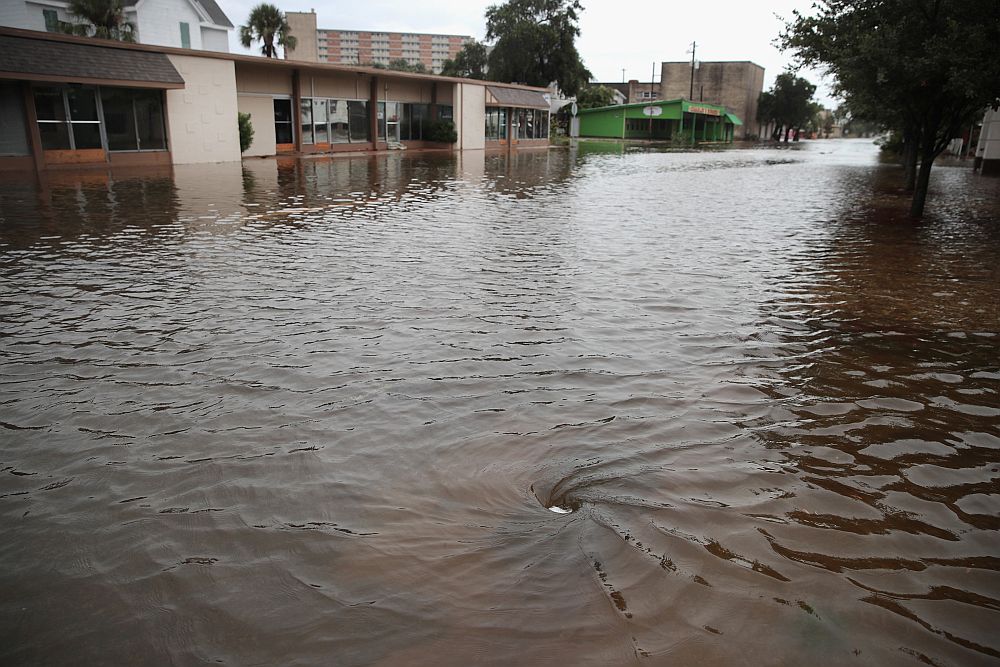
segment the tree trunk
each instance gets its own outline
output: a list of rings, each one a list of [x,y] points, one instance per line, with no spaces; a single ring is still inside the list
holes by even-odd
[[[915,188],[913,194],[910,213],[911,217],[918,218],[922,217],[926,200],[931,170],[935,156],[934,155],[933,134],[930,138],[924,137],[924,144],[921,148],[921,160],[919,170],[916,176]]]
[[[911,139],[909,140],[904,140],[903,152],[904,182],[905,191],[909,192],[913,192],[916,186],[917,174],[917,168],[918,148],[915,141]]]
[[[784,133],[784,143],[788,144],[789,140],[789,137],[791,129],[790,126],[785,128]]]

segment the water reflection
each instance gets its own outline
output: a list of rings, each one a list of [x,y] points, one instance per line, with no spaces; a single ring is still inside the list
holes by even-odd
[[[152,174],[103,174],[4,184],[0,199],[4,326],[0,578],[5,663],[176,662],[399,664],[698,664],[769,663],[985,664],[997,658],[997,448],[1000,443],[998,183],[952,167],[935,175],[935,212],[919,227],[896,218],[891,180],[866,142],[816,142],[793,151],[604,152],[606,146],[513,153],[250,161]]]

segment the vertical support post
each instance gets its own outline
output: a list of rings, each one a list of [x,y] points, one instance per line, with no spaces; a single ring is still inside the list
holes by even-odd
[[[377,150],[378,136],[378,94],[379,78],[373,75],[370,80],[369,103],[369,128],[371,144],[371,150]]]
[[[293,141],[296,153],[301,153],[302,149],[302,129],[301,92],[301,75],[299,69],[294,69],[292,76],[292,121]]]
[[[40,173],[44,168],[45,164],[44,155],[40,134],[31,86],[29,82],[22,82],[23,102],[28,133],[29,145],[32,155],[35,167],[36,173]]]

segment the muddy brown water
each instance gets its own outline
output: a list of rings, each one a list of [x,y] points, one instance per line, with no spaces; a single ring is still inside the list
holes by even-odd
[[[955,165],[936,169],[928,218],[916,225],[901,216],[896,167],[882,164],[869,141],[828,141],[787,149],[664,154],[602,144],[502,155],[411,155],[178,167],[171,173],[61,173],[36,182],[7,177],[0,188],[0,359],[0,660],[3,664],[458,665],[985,665],[1000,661],[1000,182]]]

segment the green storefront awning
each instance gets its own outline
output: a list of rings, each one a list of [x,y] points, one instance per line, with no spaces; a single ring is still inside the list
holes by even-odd
[[[725,115],[728,120],[735,126],[740,126],[744,124],[734,113],[727,112]]]

